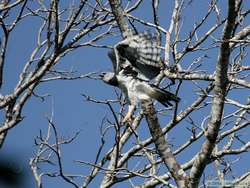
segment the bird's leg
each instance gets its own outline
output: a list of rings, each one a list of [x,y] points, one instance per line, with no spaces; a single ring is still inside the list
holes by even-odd
[[[135,106],[133,105],[129,105],[128,107],[128,111],[124,118],[122,122],[125,123],[133,122],[132,121],[132,116],[135,109]]]

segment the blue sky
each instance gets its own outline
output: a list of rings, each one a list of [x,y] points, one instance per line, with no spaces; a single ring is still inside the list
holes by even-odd
[[[51,115],[53,108],[53,121],[60,135],[64,138],[68,138],[74,135],[79,130],[80,134],[74,142],[68,145],[62,146],[62,157],[66,173],[74,174],[81,174],[86,175],[90,169],[74,162],[74,160],[81,160],[93,162],[95,156],[100,143],[100,138],[99,127],[104,117],[112,118],[111,114],[106,105],[95,104],[84,100],[82,93],[92,96],[93,98],[102,100],[109,99],[115,99],[115,93],[113,88],[98,80],[88,79],[81,80],[67,81],[59,80],[41,84],[36,90],[36,94],[43,95],[49,94],[45,101],[42,101],[38,98],[32,97],[26,105],[23,112],[25,118],[20,124],[10,131],[4,146],[0,152],[0,156],[13,159],[27,174],[25,187],[30,188],[34,187],[34,181],[28,166],[28,161],[34,154],[36,150],[34,142],[34,138],[39,135],[39,131],[46,132],[48,125],[46,117]],[[10,93],[18,80],[18,76],[24,64],[27,60],[35,46],[36,34],[39,27],[39,21],[29,18],[24,22],[17,26],[10,40],[4,72],[5,77],[3,88],[1,93],[6,94]],[[64,57],[56,67],[60,70],[73,70],[80,74],[84,74],[90,72],[102,71],[111,69],[111,63],[106,55],[108,50],[98,48],[84,47],[76,50]],[[206,12],[209,4],[207,1],[196,1],[193,5],[188,7],[184,12],[184,16],[182,19],[182,25],[183,31],[180,36],[186,36],[191,29],[194,23],[202,18]],[[184,127],[188,127],[188,123],[184,122],[169,132],[168,137],[177,146],[185,141],[190,135]],[[189,106],[196,96],[190,91],[196,87],[191,83],[185,80],[180,93],[181,101],[179,111]],[[172,1],[164,1],[160,7],[160,20],[162,28],[168,28],[171,18],[173,3]],[[141,5],[140,9],[132,14],[151,22],[152,22],[152,17],[150,1],[146,1]],[[210,51],[209,56],[204,63],[202,69],[212,73],[214,69],[219,49]],[[52,188],[66,188],[71,186],[56,178],[46,178],[44,182],[44,187]],[[177,157],[178,160],[183,162],[189,159],[200,147],[201,142],[197,142],[188,152]],[[201,122],[204,116],[199,114],[206,114],[210,110],[210,106],[198,112],[191,115],[197,122]],[[198,34],[202,35],[215,21],[215,16],[212,16],[201,29]],[[181,63],[185,69],[193,59],[197,58],[199,53],[187,56]],[[106,137],[107,145],[104,150],[105,152],[114,142],[114,131],[111,131]],[[138,132],[141,136],[146,138],[149,133],[145,123],[140,125]],[[111,45],[117,42],[117,38],[109,38],[101,43]],[[160,119],[162,126],[168,123],[169,117],[161,115]],[[101,175],[92,183],[90,187],[98,187],[101,179]],[[250,168],[249,163],[236,168],[243,172]],[[224,16],[226,7],[223,1],[219,6]],[[144,31],[149,28],[138,25],[138,31]],[[43,166],[42,170],[50,168],[54,169],[53,167]],[[220,34],[220,29],[216,34]],[[1,113],[0,118],[4,118]],[[206,85],[206,83],[200,83]]]

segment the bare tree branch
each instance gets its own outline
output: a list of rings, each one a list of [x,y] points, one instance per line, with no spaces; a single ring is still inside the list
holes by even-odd
[[[148,125],[150,131],[157,151],[161,157],[166,166],[169,170],[171,174],[174,178],[179,188],[189,187],[188,177],[187,175],[181,167],[172,153],[170,147],[169,142],[168,144],[164,137],[163,131],[162,131],[157,118],[155,110],[151,101],[143,101],[142,104],[142,108],[146,118]]]
[[[228,17],[223,32],[222,40],[225,41],[221,45],[220,52],[216,69],[215,78],[214,96],[213,101],[211,112],[211,119],[208,124],[208,129],[206,133],[207,140],[203,144],[201,150],[197,155],[190,173],[190,178],[192,187],[198,187],[199,181],[202,174],[204,170],[215,145],[219,129],[221,125],[221,121],[223,112],[226,90],[228,83],[228,79],[227,74],[229,62],[230,52],[230,48],[229,43],[227,40],[231,38],[233,29],[234,29],[236,16],[236,4],[234,0],[228,0]]]

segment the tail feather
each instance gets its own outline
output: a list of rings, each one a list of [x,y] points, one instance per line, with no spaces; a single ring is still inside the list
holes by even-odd
[[[152,89],[152,93],[151,91],[150,96],[158,101],[163,105],[167,107],[169,106],[173,106],[171,102],[172,101],[178,103],[180,100],[180,98],[174,94],[170,92],[160,88],[154,85],[150,85]]]

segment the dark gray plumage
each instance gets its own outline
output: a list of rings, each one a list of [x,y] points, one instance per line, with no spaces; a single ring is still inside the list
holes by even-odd
[[[161,52],[159,39],[153,36],[149,33],[140,33],[135,35],[120,42],[115,46],[113,51],[109,52],[109,56],[113,64],[115,72],[118,73],[125,66],[129,65],[133,67],[135,71],[139,73],[139,77],[146,80],[150,80],[157,76],[163,66],[161,62],[160,54]]]
[[[120,56],[119,57],[119,66],[116,62],[116,58],[114,50],[113,50],[109,52],[108,51],[108,55],[112,62],[113,66],[115,72],[117,72],[117,66],[121,67],[118,69],[120,70],[126,68],[130,66],[132,69],[138,73],[138,77],[144,80],[150,80],[156,77],[160,72],[161,68],[159,67],[154,67],[150,65],[138,64],[134,63],[138,61],[132,59],[135,57],[130,56],[129,60]]]

